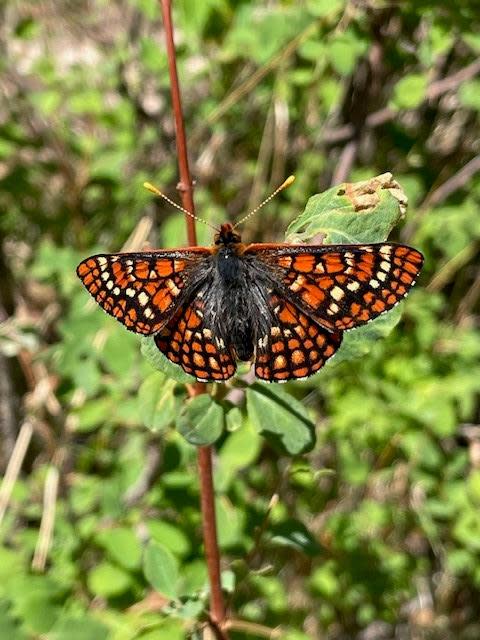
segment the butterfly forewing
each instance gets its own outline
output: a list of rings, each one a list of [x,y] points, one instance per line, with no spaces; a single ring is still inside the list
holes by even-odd
[[[208,249],[195,248],[185,250],[95,255],[81,262],[77,269],[77,273],[86,289],[103,309],[123,324],[127,329],[143,335],[152,335],[159,331],[173,314],[180,303],[188,279],[188,275],[201,258],[211,254]]]
[[[250,245],[244,253],[253,255],[268,265],[283,285],[282,291],[286,297],[306,312],[325,328],[331,330],[346,330],[365,324],[382,313],[389,310],[399,302],[413,285],[423,263],[423,255],[415,249],[402,245],[384,243],[368,245],[327,245],[323,246],[293,245]]]

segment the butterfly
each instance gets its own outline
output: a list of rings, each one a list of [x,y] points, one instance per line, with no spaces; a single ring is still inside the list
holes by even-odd
[[[396,305],[414,284],[423,264],[423,254],[408,246],[390,243],[351,245],[244,244],[232,223],[221,224],[211,247],[196,247],[127,253],[94,255],[81,262],[76,271],[83,284],[99,305],[128,329],[144,336],[153,336],[157,347],[168,359],[202,382],[224,382],[235,374],[237,361],[253,361],[257,378],[270,382],[281,382],[308,377],[317,372],[340,347],[344,332],[367,323]]]

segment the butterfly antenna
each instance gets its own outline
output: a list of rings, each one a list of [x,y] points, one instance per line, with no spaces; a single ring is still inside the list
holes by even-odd
[[[143,185],[145,188],[157,196],[162,198],[168,202],[171,205],[197,221],[202,223],[210,227],[216,231],[220,231],[218,229],[207,221],[195,215],[177,203],[172,200],[152,184],[148,182],[144,182]]]
[[[290,175],[279,187],[262,202],[233,226],[233,230],[249,218],[255,214],[264,206],[271,200],[280,192],[290,186],[295,180],[295,176]]]

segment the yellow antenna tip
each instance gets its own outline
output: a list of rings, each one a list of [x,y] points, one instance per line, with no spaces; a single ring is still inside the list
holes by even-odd
[[[161,191],[149,182],[144,182],[143,184],[144,188],[145,188],[156,195],[161,196],[163,195]]]
[[[295,177],[294,175],[290,175],[283,183],[280,188],[283,189],[289,187],[295,181]]]

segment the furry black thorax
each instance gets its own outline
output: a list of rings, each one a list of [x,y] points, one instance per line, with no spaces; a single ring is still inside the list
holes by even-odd
[[[224,223],[215,237],[215,248],[211,256],[204,261],[202,267],[197,269],[195,275],[196,283],[192,282],[188,288],[192,297],[199,297],[204,303],[203,311],[206,325],[212,327],[216,335],[223,339],[224,343],[233,349],[237,358],[246,362],[253,357],[255,342],[265,331],[272,321],[267,299],[273,285],[273,281],[253,256],[245,254],[240,235],[235,231],[230,223]]]

